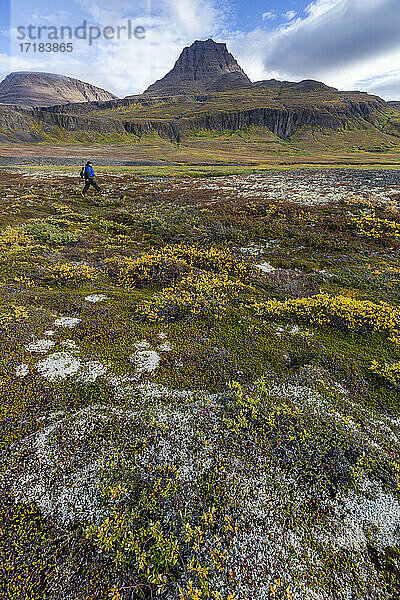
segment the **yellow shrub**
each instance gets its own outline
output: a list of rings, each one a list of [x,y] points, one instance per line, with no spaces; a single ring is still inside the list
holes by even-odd
[[[290,299],[285,301],[271,300],[264,303],[251,305],[257,313],[266,317],[281,317],[294,316],[310,323],[319,325],[330,324],[343,326],[351,330],[359,330],[366,329],[388,333],[392,342],[400,343],[400,311],[395,307],[383,302],[378,304],[370,301],[363,301],[342,295],[334,296],[327,294],[319,294],[308,298]]]
[[[143,254],[135,258],[127,257],[119,257],[106,260],[109,273],[115,275],[119,284],[127,288],[136,287],[140,287],[149,283],[169,283],[175,280],[184,272],[188,270],[187,265],[172,258],[162,250]]]
[[[204,313],[213,314],[220,317],[225,313],[229,302],[242,296],[244,292],[252,289],[241,282],[231,280],[225,275],[216,275],[208,273],[189,273],[177,285],[166,288],[161,293],[155,294],[151,300],[139,303],[136,309],[139,314],[149,320],[161,321],[187,314],[198,316]]]
[[[181,276],[188,273],[193,269],[209,271],[227,276],[230,275],[245,280],[255,271],[254,266],[233,256],[230,252],[215,247],[207,248],[182,244],[168,246],[162,249],[146,253],[134,258],[128,257],[119,257],[106,260],[110,275],[114,273],[119,283],[125,287],[136,287],[151,283],[171,283],[175,281]]]
[[[77,283],[88,280],[92,281],[98,279],[98,272],[92,267],[86,264],[81,264],[63,263],[59,262],[52,266],[46,274],[50,278],[62,283],[67,282],[72,282]]]
[[[206,248],[199,246],[194,246],[182,244],[178,244],[165,249],[169,256],[173,257],[197,268],[217,273],[236,276],[245,279],[255,272],[254,266],[232,255],[229,251],[215,247]]]
[[[384,200],[370,196],[368,198],[352,197],[344,198],[341,202],[347,205],[356,206],[364,208],[385,210],[394,214],[399,214],[399,210],[396,201],[391,199],[387,200]]]
[[[21,228],[15,227],[7,226],[5,230],[0,233],[0,251],[7,250],[18,250],[26,247],[30,243],[29,239]]]
[[[14,322],[28,319],[29,315],[28,311],[25,307],[14,304],[12,304],[4,308],[3,306],[0,310],[0,326],[4,326],[10,323],[14,323]]]
[[[358,233],[367,237],[379,239],[390,237],[396,238],[400,237],[400,223],[392,220],[379,218],[374,213],[370,215],[363,215],[353,218],[351,221],[356,227]]]
[[[378,375],[397,387],[400,387],[400,361],[389,365],[387,364],[381,364],[377,361],[373,361],[371,364],[370,369],[374,374]]]

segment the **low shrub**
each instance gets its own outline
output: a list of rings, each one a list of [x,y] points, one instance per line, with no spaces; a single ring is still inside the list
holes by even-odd
[[[28,239],[32,239],[38,242],[51,245],[66,244],[71,243],[76,241],[78,236],[73,232],[65,230],[57,224],[48,222],[44,220],[38,220],[27,223],[21,227]]]
[[[364,300],[357,300],[353,298],[341,295],[334,296],[327,294],[319,294],[306,298],[300,298],[283,301],[272,299],[265,302],[251,305],[258,315],[266,317],[288,317],[292,316],[312,324],[321,325],[332,325],[359,332],[366,330],[378,331],[389,334],[389,339],[396,343],[400,343],[400,311],[395,307],[383,302],[377,303]]]
[[[146,319],[152,321],[166,321],[181,318],[186,315],[200,316],[206,314],[221,317],[225,314],[229,304],[233,301],[238,300],[253,290],[248,286],[238,281],[233,281],[225,275],[218,275],[206,273],[191,273],[182,278],[176,285],[166,288],[161,292],[154,295],[151,300],[144,300],[136,306],[136,313]]]
[[[384,219],[377,217],[374,212],[373,214],[369,215],[364,214],[351,220],[359,234],[370,238],[374,238],[379,240],[383,240],[387,238],[400,238],[400,223],[394,220]]]
[[[101,219],[96,223],[92,225],[92,228],[100,233],[117,235],[121,234],[122,235],[127,233],[130,229],[125,225],[111,220]]]
[[[114,257],[105,261],[108,274],[112,277],[116,279],[119,284],[127,288],[132,288],[141,287],[150,283],[159,283],[164,284],[173,282],[181,276],[181,274],[188,271],[188,266],[183,262],[178,261],[168,256],[162,250],[146,253],[134,258],[128,257]]]
[[[93,281],[97,279],[99,275],[97,270],[93,267],[84,263],[80,264],[66,263],[59,262],[51,266],[46,272],[44,278],[55,282],[56,283],[77,283],[87,281]]]
[[[372,361],[370,368],[371,372],[383,379],[386,382],[398,388],[400,387],[400,362],[396,362],[391,364],[382,364],[377,361]]]

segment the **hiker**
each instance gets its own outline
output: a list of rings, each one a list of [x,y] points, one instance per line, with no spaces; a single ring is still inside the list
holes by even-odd
[[[82,197],[87,192],[91,184],[98,193],[101,189],[96,182],[94,178],[95,176],[92,164],[89,160],[84,167],[82,167],[80,175],[85,178],[85,185],[81,193]]]

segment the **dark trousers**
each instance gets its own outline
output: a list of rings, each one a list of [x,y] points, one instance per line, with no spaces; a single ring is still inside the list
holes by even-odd
[[[101,188],[97,185],[96,181],[92,178],[87,178],[86,181],[83,191],[83,193],[86,193],[91,185],[94,187],[97,192],[101,192]]]

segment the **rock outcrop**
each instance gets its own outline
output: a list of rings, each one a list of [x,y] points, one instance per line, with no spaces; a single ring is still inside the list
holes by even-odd
[[[43,139],[38,130],[38,125],[35,119],[33,109],[28,107],[9,106],[0,104],[0,142],[39,142]]]
[[[0,103],[24,106],[49,106],[61,104],[80,102],[103,101],[111,100],[118,98],[113,94],[95,86],[70,77],[50,73],[34,72],[13,72],[6,77],[0,84]]]
[[[162,78],[147,88],[145,93],[151,95],[170,95],[189,94],[206,92],[210,90],[219,91],[241,87],[251,86],[250,80],[231,53],[229,53],[225,43],[216,43],[211,38],[206,41],[196,41],[189,47],[184,48],[173,69]]]

